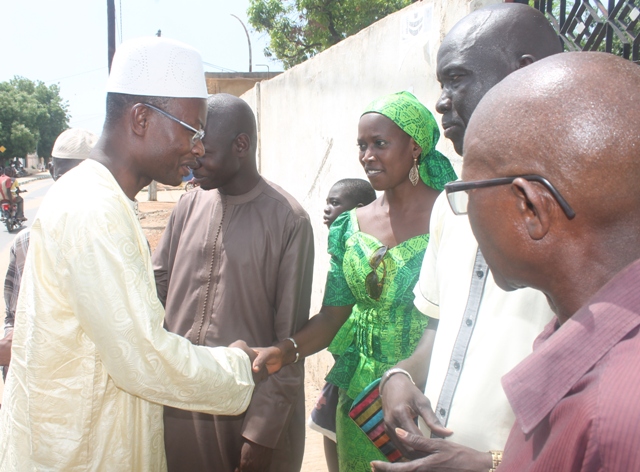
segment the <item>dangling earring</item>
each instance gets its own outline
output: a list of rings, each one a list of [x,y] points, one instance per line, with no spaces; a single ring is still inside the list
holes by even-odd
[[[409,173],[409,179],[412,185],[415,186],[418,184],[419,178],[419,173],[417,161],[417,158],[414,158],[414,164],[411,169]]]

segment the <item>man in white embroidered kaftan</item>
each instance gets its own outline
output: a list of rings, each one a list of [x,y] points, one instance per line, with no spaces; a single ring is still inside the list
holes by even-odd
[[[59,471],[165,471],[166,465],[163,437],[162,404],[214,414],[241,414],[248,406],[254,387],[248,348],[200,347],[163,329],[164,309],[157,297],[149,248],[133,207],[136,194],[153,180],[176,186],[204,151],[201,140],[206,119],[206,90],[200,55],[189,46],[155,36],[124,42],[117,51],[108,83],[107,114],[102,136],[86,161],[64,175],[48,193],[33,224],[16,315],[11,365],[0,415],[0,471],[54,470]]]

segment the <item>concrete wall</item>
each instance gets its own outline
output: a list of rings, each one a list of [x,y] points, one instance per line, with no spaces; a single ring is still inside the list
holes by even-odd
[[[328,231],[322,223],[322,214],[327,194],[334,181],[349,177],[366,178],[358,160],[356,144],[358,120],[366,105],[378,96],[403,90],[411,91],[433,112],[439,122],[434,106],[441,90],[435,75],[437,51],[443,37],[459,19],[478,7],[498,1],[492,0],[425,0],[416,3],[382,20],[302,64],[271,80],[262,82],[242,96],[253,108],[257,115],[259,132],[259,164],[262,174],[294,195],[309,213],[314,225],[316,255],[312,304],[312,314],[317,313],[321,305],[328,260],[326,252]],[[307,360],[308,371],[319,384],[332,364],[331,356],[324,352]],[[461,162],[450,143],[442,137],[437,148],[451,158],[458,171]]]
[[[227,93],[238,97],[254,87],[255,84],[261,81],[270,79],[280,74],[282,72],[252,72],[242,73],[238,72],[228,73],[218,73],[206,72],[205,77],[208,94]]]

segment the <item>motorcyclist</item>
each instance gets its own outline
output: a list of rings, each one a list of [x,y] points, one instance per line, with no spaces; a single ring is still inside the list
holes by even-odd
[[[10,177],[11,170],[10,168],[4,169],[0,167],[1,172],[0,179],[0,199],[8,201],[16,204],[16,219],[20,221],[25,221],[28,219],[24,215],[24,209],[23,211],[24,202],[23,198],[19,196],[20,191],[18,181]]]

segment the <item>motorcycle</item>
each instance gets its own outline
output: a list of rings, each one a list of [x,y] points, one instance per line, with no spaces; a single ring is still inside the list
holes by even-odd
[[[15,178],[16,177],[24,177],[28,175],[27,171],[24,168],[21,163],[16,164],[14,162],[11,166],[13,170]]]
[[[11,163],[11,167],[13,170],[13,176],[16,177],[25,177],[29,175],[20,161],[16,161]]]
[[[17,208],[17,204],[13,202],[6,200],[2,200],[0,203],[0,222],[4,222],[6,226],[9,233],[10,233],[15,229],[21,228],[23,225],[23,221],[18,219],[16,216]],[[16,190],[16,194],[27,192],[27,190],[20,190],[18,187]]]

